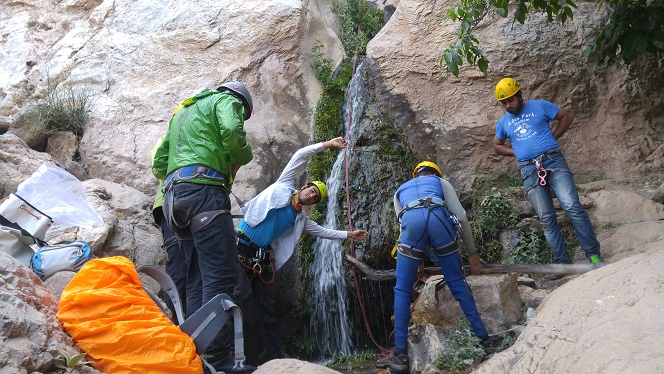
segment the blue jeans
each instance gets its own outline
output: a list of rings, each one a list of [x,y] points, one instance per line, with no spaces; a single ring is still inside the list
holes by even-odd
[[[230,210],[231,206],[229,196],[224,187],[183,182],[175,184],[166,192],[163,208],[171,230],[178,236],[191,236],[191,240],[180,240],[182,250],[190,253],[190,260],[187,272],[187,317],[218,294],[223,293],[234,299],[233,291],[239,277],[239,265],[233,220],[230,213],[218,215],[197,232],[192,234],[188,224],[193,217],[200,213],[226,209]],[[226,326],[221,336],[207,351],[215,356],[213,361],[222,360],[229,352],[232,339],[232,330]],[[196,276],[201,278],[201,287],[196,287]],[[187,225],[184,229],[173,225],[173,220],[180,226]],[[172,220],[168,215],[172,209]]]
[[[410,318],[410,312],[411,296],[420,261],[402,255],[397,252],[396,283],[394,290],[394,299],[395,349],[407,349],[407,339],[408,325]],[[487,331],[481,319],[470,288],[466,282],[462,270],[462,261],[459,253],[455,252],[446,256],[437,256],[446,283],[455,299],[458,301],[476,336],[481,337],[488,335]]]
[[[521,175],[527,195],[539,218],[544,230],[544,234],[553,254],[554,263],[571,263],[564,240],[558,225],[551,191],[554,192],[563,210],[571,220],[581,247],[587,257],[600,254],[600,245],[596,238],[592,225],[586,211],[580,203],[578,194],[574,183],[572,174],[567,165],[564,157],[561,153],[543,156],[543,167],[547,170],[546,183],[545,187],[540,185],[535,164],[530,164],[520,168]]]

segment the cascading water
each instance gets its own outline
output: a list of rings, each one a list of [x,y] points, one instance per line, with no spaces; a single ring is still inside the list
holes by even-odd
[[[345,277],[342,259],[343,251],[343,242],[339,240],[331,240],[318,238],[315,243],[314,248],[315,257],[310,270],[312,295],[310,301],[313,306],[313,310],[311,323],[312,335],[320,349],[321,354],[328,356],[342,354],[347,355],[351,354],[352,344],[350,332],[350,323],[347,313],[347,293]],[[330,175],[326,182],[328,188],[327,213],[324,225],[325,228],[345,230],[337,227],[337,221],[341,210],[337,196],[344,181],[343,165],[348,149],[342,149],[334,164]],[[346,136],[349,141],[349,148],[352,144],[353,133],[357,127],[357,122],[363,109],[361,90],[362,92],[361,65],[357,69],[357,73],[349,83],[348,88],[352,101],[346,100],[344,108],[345,112],[344,123],[348,123],[349,115],[353,122],[349,126],[351,133]]]

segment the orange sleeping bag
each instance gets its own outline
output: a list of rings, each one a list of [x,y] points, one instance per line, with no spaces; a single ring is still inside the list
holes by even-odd
[[[109,257],[89,261],[74,277],[64,290],[60,300],[60,309],[57,316],[62,324],[81,350],[83,350],[94,363],[95,368],[107,374],[126,373],[186,373],[199,374],[203,372],[201,360],[197,354],[193,340],[170,321],[143,289],[134,264],[125,257]]]

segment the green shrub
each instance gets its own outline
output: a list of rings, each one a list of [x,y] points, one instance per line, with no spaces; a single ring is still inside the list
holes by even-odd
[[[47,87],[44,98],[38,101],[29,108],[26,116],[33,121],[32,125],[35,131],[42,133],[50,134],[61,131],[68,131],[73,133],[79,138],[83,136],[89,121],[89,114],[92,103],[92,95],[88,90],[80,88],[74,88],[68,85],[59,85],[48,77],[47,82]]]
[[[480,359],[485,355],[480,340],[476,337],[471,328],[469,322],[465,319],[459,319],[457,328],[450,333],[450,347],[442,353],[433,363],[438,369],[448,369],[457,370],[466,367],[465,360],[471,360],[475,361]]]
[[[381,10],[372,8],[368,1],[362,0],[346,0],[336,2],[335,7],[338,13],[340,22],[340,39],[345,50],[348,56],[355,56],[356,46],[358,55],[365,55],[368,42],[378,33],[385,23],[384,14]],[[360,31],[358,35],[358,25],[360,25]]]
[[[516,246],[505,260],[504,262],[510,264],[526,263],[529,264],[536,264],[551,263],[551,252],[546,242],[534,232],[530,231],[526,232],[520,230],[519,233]]]
[[[334,355],[331,360],[326,366],[333,368],[335,367],[352,365],[363,362],[373,360],[375,357],[375,353],[371,351],[365,351],[350,355]]]
[[[475,208],[473,214],[476,218],[470,222],[473,229],[473,236],[478,247],[477,251],[479,256],[485,260],[491,262],[500,262],[500,253],[502,249],[497,241],[499,234],[503,229],[512,228],[517,224],[517,216],[510,205],[507,197],[499,192],[495,192],[491,191],[488,195],[485,195],[480,204],[479,208]]]
[[[86,353],[78,353],[73,347],[66,346],[60,351],[60,355],[55,359],[55,365],[57,368],[64,369],[68,373],[79,373],[77,367],[85,365],[91,363],[84,360]]]

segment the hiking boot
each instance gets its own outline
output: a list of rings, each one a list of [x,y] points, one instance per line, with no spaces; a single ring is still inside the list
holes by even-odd
[[[604,261],[601,255],[592,255],[588,258],[590,263],[597,264],[604,264]]]
[[[483,349],[485,353],[486,356],[492,355],[492,354],[500,352],[506,349],[507,349],[507,347],[497,346],[495,346],[493,341],[488,339],[482,342]]]
[[[400,373],[408,373],[408,358],[406,354],[401,354],[397,356],[394,355],[394,352],[390,352],[389,355],[380,359],[376,363],[376,368],[390,368],[393,372]]]

